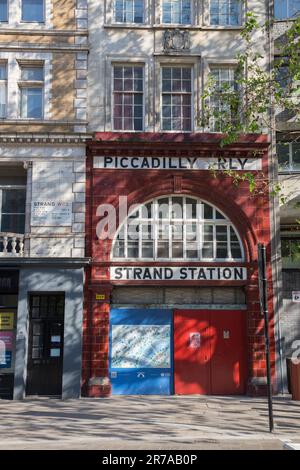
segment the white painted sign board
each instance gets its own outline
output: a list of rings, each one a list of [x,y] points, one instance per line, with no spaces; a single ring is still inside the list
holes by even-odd
[[[59,200],[47,199],[41,199],[32,201],[31,224],[33,226],[72,226],[72,204],[73,203]]]
[[[224,170],[241,171],[258,171],[262,169],[262,160],[259,158],[228,158],[192,157],[148,157],[134,156],[130,157],[110,156],[98,156],[94,158],[94,168],[120,170],[215,170],[220,171]]]
[[[243,267],[190,267],[192,266],[184,267],[134,267],[114,266],[110,268],[110,279],[119,281],[130,280],[135,281],[139,280],[146,281],[174,280],[187,281],[195,280],[200,281],[224,280],[227,281],[243,281],[247,279],[247,268]]]

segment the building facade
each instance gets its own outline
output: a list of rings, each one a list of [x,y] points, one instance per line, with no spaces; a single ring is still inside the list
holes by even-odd
[[[82,306],[85,257],[85,162],[87,130],[87,2],[83,0],[68,0],[64,2],[53,0],[31,1],[1,2],[0,9],[0,243],[0,341],[1,347],[0,396],[20,399],[27,395],[55,395],[65,397],[76,397],[80,396],[82,327]]]
[[[274,391],[283,390],[286,377],[284,359],[292,353],[299,326],[297,304],[291,300],[299,285],[299,266],[291,255],[298,236],[295,205],[284,206],[279,214],[277,201],[266,189],[266,180],[277,180],[274,133],[244,136],[234,145],[223,147],[221,129],[214,117],[205,122],[202,96],[212,76],[218,88],[235,89],[237,55],[245,49],[240,34],[248,11],[254,12],[262,24],[279,15],[273,32],[258,30],[252,38],[267,71],[281,48],[272,39],[282,37],[297,9],[297,0],[274,2],[255,0],[65,0],[23,0],[17,1],[0,1],[0,396],[20,399],[28,395],[48,395],[74,398],[81,396],[101,397],[113,394],[264,394],[266,390],[266,367],[264,327],[260,312],[257,264],[257,243],[264,243],[267,248],[272,379]],[[277,117],[280,176],[286,192],[298,197],[296,123],[280,111]],[[260,180],[262,189],[250,194],[247,180],[234,185],[235,177],[246,173]],[[211,109],[222,110],[222,97],[217,93],[208,100]],[[281,303],[280,221],[283,247],[283,310]]]
[[[257,243],[265,243],[268,251],[268,263],[271,352],[274,390],[276,389],[277,335],[273,288],[276,282],[271,266],[273,259],[271,209],[272,202],[267,193],[251,198],[246,181],[237,188],[227,170],[253,173],[264,179],[270,177],[269,136],[246,136],[234,146],[223,148],[216,123],[212,120],[204,126],[201,118],[203,110],[201,97],[211,74],[219,85],[233,86],[237,61],[236,56],[244,47],[240,32],[247,13],[241,2],[139,0],[126,1],[89,2],[89,128],[96,136],[88,145],[87,190],[87,256],[92,259],[86,279],[84,324],[82,393],[86,396],[106,396],[111,394],[260,394],[266,391],[266,367],[262,319],[260,315],[257,270]],[[254,38],[265,59],[263,66],[270,66],[268,35],[259,31]],[[248,1],[248,8],[258,14],[260,22],[269,19],[268,3]],[[212,96],[211,106],[218,108],[221,104],[218,96]]]
[[[281,318],[282,351],[284,362],[284,385],[287,390],[286,359],[290,358],[296,351],[300,335],[300,306],[298,298],[300,287],[300,239],[299,222],[300,180],[299,176],[300,166],[300,130],[299,117],[296,112],[285,109],[277,109],[275,130],[277,147],[279,180],[282,187],[282,192],[286,199],[281,205],[280,210],[281,241],[282,253],[282,289],[283,307]],[[274,0],[274,14],[275,20],[273,32],[274,40],[274,60],[282,59],[282,48],[286,41],[286,34],[300,14],[300,4],[298,0],[282,1]],[[281,84],[285,87],[290,86],[287,70],[287,65],[284,61],[280,69]],[[297,83],[291,89],[291,94],[297,93]]]

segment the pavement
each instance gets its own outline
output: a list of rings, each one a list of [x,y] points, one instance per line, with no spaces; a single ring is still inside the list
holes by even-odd
[[[21,449],[102,450],[149,450],[182,450],[199,449],[216,450],[231,449],[276,450],[291,449],[300,444],[300,402],[293,401],[286,397],[274,397],[274,416],[275,428],[273,433],[269,434],[267,400],[263,398],[233,397],[210,397],[194,396],[132,396],[98,399],[62,400],[46,398],[28,398],[23,401],[12,401],[0,400],[0,450]]]

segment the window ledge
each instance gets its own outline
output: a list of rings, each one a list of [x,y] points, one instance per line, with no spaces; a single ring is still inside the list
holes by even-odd
[[[5,124],[14,124],[16,125],[21,124],[19,125],[26,124],[36,124],[57,125],[76,125],[81,124],[85,125],[89,122],[85,120],[65,120],[67,121],[61,120],[53,120],[28,118],[8,119],[4,118],[0,118],[0,122],[2,125]]]
[[[51,29],[47,26],[43,24],[43,28],[39,28],[34,30],[28,27],[28,28],[24,27],[25,25],[18,27],[16,25],[12,25],[8,23],[0,23],[0,27],[4,27],[2,33],[5,33],[7,35],[14,35],[18,34],[23,35],[42,35],[41,34],[48,36],[72,36],[77,35],[84,36],[88,34],[88,29],[77,30]]]
[[[275,17],[274,22],[275,24],[280,23],[294,22],[296,21],[298,17],[293,18],[291,17],[287,17],[289,18],[281,19],[276,19]]]
[[[289,170],[278,170],[278,174],[281,175],[292,175],[290,174],[300,175],[300,169],[296,170],[297,169],[293,169]]]
[[[239,31],[243,29],[243,25],[233,26],[227,25],[229,26],[217,25],[196,25],[198,24],[193,25],[173,24],[152,24],[146,23],[142,24],[132,23],[104,23],[104,29],[114,28],[115,29],[135,29],[139,30],[148,29],[164,30],[169,29],[176,29],[196,31],[204,30],[218,30],[222,31],[224,30],[229,31],[227,30]]]

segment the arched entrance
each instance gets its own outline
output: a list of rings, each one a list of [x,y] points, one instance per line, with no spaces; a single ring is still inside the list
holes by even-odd
[[[243,269],[236,264],[244,262],[244,249],[239,233],[226,215],[216,207],[198,198],[177,194],[158,197],[134,208],[119,228],[112,244],[111,259],[114,264],[111,268],[111,277],[124,283],[113,287],[111,300],[109,354],[109,371],[113,394],[242,394],[246,392],[246,301],[243,287],[236,285],[234,281],[243,279]],[[192,285],[185,285],[187,279]]]

